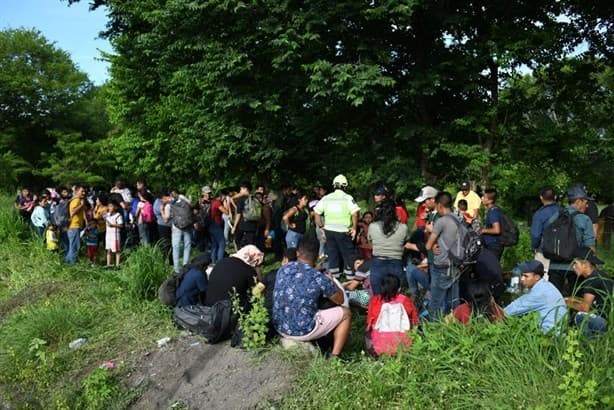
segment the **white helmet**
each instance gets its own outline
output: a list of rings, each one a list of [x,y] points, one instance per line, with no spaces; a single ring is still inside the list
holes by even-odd
[[[337,186],[346,187],[348,184],[347,179],[344,175],[340,174],[333,179],[333,186]]]

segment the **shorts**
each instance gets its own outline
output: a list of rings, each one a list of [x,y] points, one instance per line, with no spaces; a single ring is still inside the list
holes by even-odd
[[[283,337],[297,341],[311,341],[319,339],[325,336],[334,330],[344,319],[344,308],[339,306],[318,311],[315,316],[315,326],[313,330],[306,335],[298,336],[293,336],[282,334]]]

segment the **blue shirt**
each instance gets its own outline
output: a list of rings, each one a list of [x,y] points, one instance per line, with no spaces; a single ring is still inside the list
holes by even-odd
[[[153,208],[154,214],[156,218],[157,224],[160,226],[165,226],[169,227],[171,226],[171,222],[169,219],[169,222],[165,222],[162,216],[160,209],[163,204],[162,200],[158,198],[154,201]]]
[[[541,251],[542,248],[541,245],[543,230],[553,216],[553,215],[558,213],[561,208],[557,203],[551,203],[543,206],[537,210],[533,216],[531,226],[531,249]]]
[[[193,268],[186,272],[176,293],[177,305],[179,307],[198,304],[200,303],[199,295],[207,290],[207,279],[205,274],[197,269]]]
[[[501,215],[500,210],[496,205],[487,210],[486,217],[486,227],[491,228],[495,223],[499,223],[500,228],[501,230]],[[498,242],[499,235],[484,234],[482,237],[485,245],[489,245]]]
[[[544,279],[540,279],[527,294],[520,297],[504,308],[506,315],[513,316],[518,316],[533,312],[538,312],[540,316],[540,326],[543,333],[547,333],[555,327],[558,334],[567,317],[567,307],[562,295],[554,285]]]
[[[87,229],[86,238],[86,245],[89,246],[98,246],[99,242],[99,230],[96,228],[89,228]]]
[[[339,290],[327,276],[309,265],[301,262],[295,261],[282,266],[277,273],[273,298],[273,325],[278,332],[291,336],[303,336],[308,334],[315,328],[315,316],[318,311],[318,304],[321,297],[329,298]]]

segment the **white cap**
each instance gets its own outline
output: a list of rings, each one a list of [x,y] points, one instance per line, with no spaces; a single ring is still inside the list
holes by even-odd
[[[348,184],[347,180],[345,176],[341,174],[338,174],[333,180],[333,186],[337,185],[342,186],[344,187],[348,185]]]
[[[418,197],[416,199],[415,197],[415,202],[421,203],[422,202],[429,198],[435,197],[438,194],[438,190],[431,186],[426,186],[421,189],[421,190]]]

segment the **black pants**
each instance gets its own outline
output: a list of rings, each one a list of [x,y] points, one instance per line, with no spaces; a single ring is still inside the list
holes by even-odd
[[[550,269],[548,272],[549,278],[548,280],[560,291],[563,296],[570,296],[574,294],[577,288],[580,283],[577,274],[572,270],[556,270]]]
[[[171,226],[164,226],[158,225],[158,237],[159,235],[158,244],[161,252],[164,257],[168,259],[170,265],[173,266],[173,260],[171,248],[172,238],[172,233]]]
[[[237,229],[235,236],[235,241],[237,245],[238,250],[247,245],[256,245],[256,231],[248,231]]]
[[[495,242],[488,245],[485,245],[485,248],[491,251],[497,258],[500,261],[504,248],[504,246],[496,242]]]

